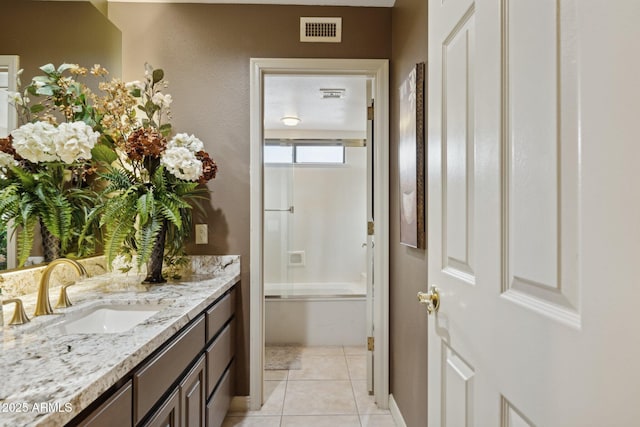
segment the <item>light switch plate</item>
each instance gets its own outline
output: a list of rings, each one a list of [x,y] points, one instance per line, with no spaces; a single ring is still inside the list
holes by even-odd
[[[195,243],[198,244],[208,244],[208,225],[206,224],[196,224],[195,227]]]

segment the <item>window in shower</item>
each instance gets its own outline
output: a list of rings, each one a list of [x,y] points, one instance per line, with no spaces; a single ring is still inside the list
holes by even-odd
[[[292,164],[294,159],[293,154],[293,146],[289,145],[266,145],[264,148],[264,164]]]
[[[345,152],[343,146],[333,145],[324,145],[320,146],[306,145],[297,145],[295,148],[295,162],[299,164],[344,164],[345,160]]]
[[[307,164],[330,165],[341,165],[345,164],[345,148],[340,142],[329,142],[331,143],[314,144],[304,143],[274,144],[268,144],[264,146],[264,164]]]

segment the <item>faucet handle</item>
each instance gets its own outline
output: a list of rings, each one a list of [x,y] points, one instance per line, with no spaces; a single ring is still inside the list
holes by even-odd
[[[72,306],[72,304],[68,296],[67,289],[69,287],[76,284],[76,282],[71,282],[73,283],[64,284],[61,286],[59,298],[54,308],[66,308]],[[78,263],[77,266],[79,270],[80,279],[83,279],[89,277],[89,275],[86,269],[83,265]]]
[[[72,304],[68,296],[67,289],[69,287],[75,284],[75,282],[71,283],[70,283],[62,285],[60,289],[60,293],[59,298],[55,306],[55,308],[66,308],[72,306]]]
[[[15,303],[16,304],[12,319],[9,323],[9,325],[17,325],[24,324],[30,321],[30,320],[26,314],[23,304],[21,300],[17,298],[13,298],[11,299],[7,299],[2,302],[3,305],[11,303]]]

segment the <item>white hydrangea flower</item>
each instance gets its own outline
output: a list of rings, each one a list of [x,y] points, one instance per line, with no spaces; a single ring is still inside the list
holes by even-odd
[[[9,154],[4,152],[0,152],[0,179],[5,179],[7,175],[5,175],[7,171],[9,166],[17,166],[18,162],[15,160],[13,156]]]
[[[204,145],[202,141],[193,135],[189,135],[186,133],[178,133],[167,143],[167,148],[180,147],[184,147],[194,153],[204,150]]]
[[[33,163],[59,160],[56,154],[56,148],[53,139],[57,133],[56,127],[48,122],[36,122],[26,124],[17,129],[12,132],[13,140],[13,145],[18,155],[27,160]]]
[[[156,92],[152,97],[152,102],[157,105],[163,108],[165,108],[169,107],[172,102],[172,97],[170,94],[166,94],[166,95],[159,92]]]
[[[172,147],[166,149],[162,155],[161,162],[169,172],[178,178],[189,181],[197,181],[203,173],[202,162],[196,158],[195,154],[185,147]]]
[[[94,132],[90,126],[83,122],[72,122],[70,123],[63,123],[58,126],[58,131],[54,138],[54,142],[57,153],[61,160],[68,164],[72,163],[80,159],[91,159],[91,151],[97,142],[99,136],[99,132]]]

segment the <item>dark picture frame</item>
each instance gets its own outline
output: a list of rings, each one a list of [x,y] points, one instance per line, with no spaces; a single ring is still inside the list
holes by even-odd
[[[424,112],[425,63],[421,62],[415,66],[401,85],[399,89],[400,98],[398,160],[400,189],[399,193],[400,215],[400,243],[413,248],[426,249],[425,210],[425,137]]]

